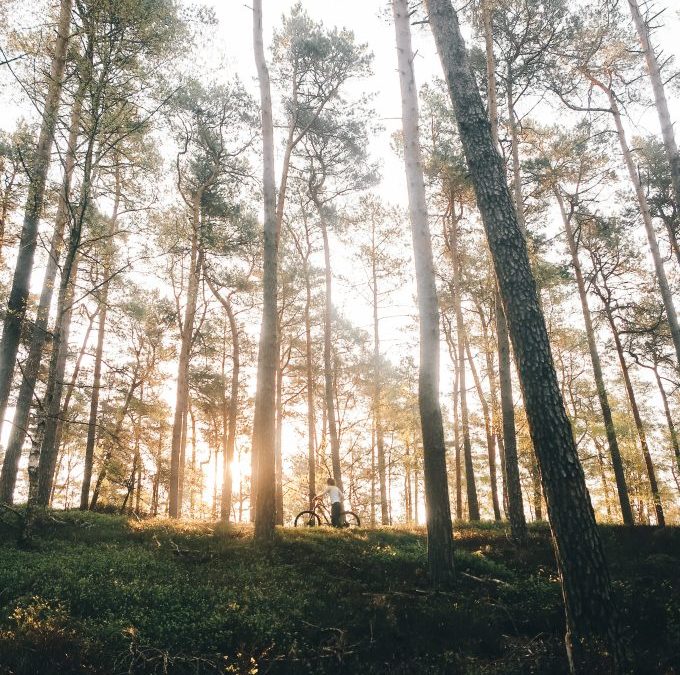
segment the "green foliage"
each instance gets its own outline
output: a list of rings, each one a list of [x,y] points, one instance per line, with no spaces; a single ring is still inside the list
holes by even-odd
[[[564,672],[563,609],[546,527],[532,528],[528,549],[518,550],[509,541],[505,527],[495,524],[457,527],[457,583],[446,592],[431,593],[426,580],[426,541],[422,528],[342,531],[323,529],[282,531],[274,544],[263,548],[253,543],[249,529],[194,522],[138,521],[92,513],[68,512],[42,522],[33,548],[27,551],[5,542],[0,559],[0,673],[95,672],[161,672],[164,661],[171,673],[325,673]],[[636,652],[649,673],[661,662],[671,666],[680,630],[679,589],[676,574],[680,533],[670,530],[661,536],[643,528],[632,533],[619,528],[605,528],[605,539],[617,563],[614,574],[625,616],[634,627]],[[2,534],[12,534],[4,524]]]

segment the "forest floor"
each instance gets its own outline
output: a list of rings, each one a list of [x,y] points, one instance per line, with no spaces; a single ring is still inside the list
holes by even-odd
[[[147,521],[79,512],[55,512],[38,526],[31,547],[18,546],[11,512],[0,516],[0,674],[89,673],[233,673],[240,675],[291,673],[411,674],[426,673],[560,673],[565,671],[563,610],[547,526],[532,527],[529,545],[520,551],[510,542],[505,526],[485,524],[456,526],[457,582],[444,592],[431,593],[426,580],[426,541],[423,529],[332,530],[328,528],[283,529],[274,544],[263,548],[253,542],[250,528],[191,522]],[[602,526],[617,596],[634,653],[636,673],[680,673],[680,528],[655,529]],[[606,672],[605,660],[593,663],[592,672]]]

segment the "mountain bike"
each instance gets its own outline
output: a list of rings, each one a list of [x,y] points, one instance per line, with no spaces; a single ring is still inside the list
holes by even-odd
[[[301,512],[295,517],[294,523],[294,527],[305,526],[311,527],[324,525],[329,526],[331,525],[330,513],[321,500],[316,500],[312,510],[305,510]],[[360,519],[354,512],[348,511],[341,511],[340,516],[343,525],[340,527],[360,527]]]

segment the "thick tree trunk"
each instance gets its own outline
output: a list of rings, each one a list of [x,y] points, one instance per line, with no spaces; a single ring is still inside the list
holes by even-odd
[[[12,503],[20,457],[27,434],[29,418],[45,342],[48,334],[49,315],[63,242],[64,233],[69,214],[69,201],[71,197],[71,183],[76,160],[76,148],[80,125],[84,87],[80,86],[77,91],[71,111],[67,154],[65,159],[62,191],[55,220],[55,226],[50,246],[50,250],[35,321],[28,356],[23,367],[23,375],[17,401],[13,423],[0,477],[0,502]]]
[[[449,0],[426,0],[430,25],[434,35],[457,120],[462,142],[493,259],[517,363],[532,441],[540,464],[566,609],[568,653],[573,670],[583,667],[582,653],[595,633],[605,635],[616,660],[623,661],[619,623],[612,596],[610,577],[579,459],[554,368],[547,331],[529,261],[528,252],[507,185],[503,162],[494,145],[485,111],[469,62],[456,15]]]
[[[590,311],[588,304],[586,287],[578,254],[576,241],[571,223],[572,214],[567,212],[563,197],[558,187],[554,187],[554,193],[559,205],[561,215],[571,256],[584,322],[594,376],[600,405],[603,417],[615,477],[621,512],[624,524],[632,526],[634,523],[618,441],[607,394]]]
[[[30,289],[30,284],[46,182],[58,113],[70,31],[72,0],[61,0],[56,39],[50,69],[49,82],[38,143],[31,169],[17,258],[0,343],[0,429],[4,421]]]
[[[676,207],[680,210],[680,156],[675,138],[663,81],[660,66],[650,40],[649,28],[641,14],[637,0],[628,0],[630,11],[644,54],[649,75],[651,82],[665,149],[670,166],[673,191]]]
[[[651,456],[644,426],[637,402],[623,348],[617,326],[609,303],[605,303],[605,313],[613,336],[626,390],[633,415],[635,425],[642,451],[649,482],[652,499],[654,505],[657,523],[661,527],[665,526],[665,517],[658,487],[655,468]]]
[[[263,314],[258,355],[258,367],[252,447],[257,466],[257,483],[255,535],[258,540],[271,540],[275,531],[275,467],[274,463],[275,439],[275,384],[278,352],[277,345],[277,265],[279,230],[276,213],[276,197],[274,167],[274,148],[272,107],[269,75],[265,59],[262,30],[262,0],[253,0],[253,31],[254,51],[260,89],[263,144],[264,243],[263,274]],[[278,193],[281,204],[285,193],[285,188]]]
[[[447,477],[445,442],[439,396],[439,314],[419,138],[418,123],[418,99],[413,66],[414,57],[411,42],[408,0],[393,0],[392,6],[395,26],[402,106],[402,117],[405,165],[416,274],[420,332],[420,356],[418,393],[423,445],[428,541],[428,558],[431,581],[436,586],[450,579],[454,568],[452,527]]]
[[[489,469],[490,488],[491,492],[494,518],[497,522],[501,520],[500,504],[498,497],[496,453],[496,438],[491,421],[489,409],[477,370],[475,366],[468,339],[465,345],[468,360],[482,410],[484,422],[487,446]]]

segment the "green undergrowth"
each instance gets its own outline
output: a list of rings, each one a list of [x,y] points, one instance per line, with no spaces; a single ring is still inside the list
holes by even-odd
[[[434,594],[427,585],[426,540],[423,529],[332,530],[328,528],[280,530],[273,545],[256,545],[249,527],[158,520],[140,521],[98,514],[56,513],[40,520],[30,547],[19,546],[9,513],[0,524],[0,674],[75,673],[368,673],[565,673],[563,609],[547,527],[532,527],[527,547],[516,549],[505,527],[494,524],[456,526],[456,582],[449,588]],[[680,529],[626,529],[609,526],[602,528],[615,587],[638,672],[679,672],[680,656]]]

